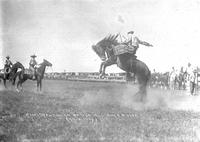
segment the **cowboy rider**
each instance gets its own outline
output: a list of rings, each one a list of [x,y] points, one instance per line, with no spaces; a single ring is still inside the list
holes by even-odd
[[[144,41],[141,41],[138,37],[134,35],[134,31],[130,31],[126,34],[128,34],[128,39],[123,43],[131,47],[135,47],[133,48],[135,49],[133,54],[135,54],[138,48],[139,48],[139,44],[141,44],[147,46],[154,46]]]
[[[37,56],[36,55],[32,55],[31,57],[30,55],[31,59],[29,63],[29,69],[32,71],[33,75],[33,79],[37,78],[36,77],[36,67],[37,63],[35,59]]]
[[[13,65],[11,61],[10,62],[10,57],[8,56],[6,56],[6,60],[4,66],[4,71],[5,73],[9,73],[12,66]]]

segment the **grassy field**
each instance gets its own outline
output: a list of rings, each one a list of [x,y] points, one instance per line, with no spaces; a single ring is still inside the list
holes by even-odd
[[[116,83],[84,82],[52,81],[46,79],[43,83],[43,93],[36,93],[36,83],[30,82],[26,82],[24,85],[24,92],[18,93],[14,91],[1,88],[0,95],[0,140],[5,141],[18,142],[57,142],[80,141],[97,141],[146,142],[167,142],[176,141],[180,142],[199,141],[200,139],[200,100],[199,96],[189,96],[184,92],[153,89],[148,89],[148,98],[146,103],[140,103],[136,101],[136,96],[133,95],[137,90],[137,86]]]

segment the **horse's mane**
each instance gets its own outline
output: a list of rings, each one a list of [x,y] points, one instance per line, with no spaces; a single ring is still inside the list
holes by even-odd
[[[109,49],[113,49],[112,48],[111,44],[112,45],[117,45],[119,44],[117,40],[117,38],[119,34],[115,35],[113,35],[109,34],[111,35],[107,36],[101,40],[95,45],[92,46],[93,51],[99,56],[101,56],[98,54],[104,54],[102,53],[101,52],[102,48],[106,54],[107,52],[107,56],[110,56],[110,52],[109,54],[108,52],[107,48],[108,49],[110,50],[108,51],[113,51]]]
[[[97,43],[97,44],[106,46],[110,46],[112,44],[117,45],[118,43],[117,38],[119,35],[120,34],[114,35],[109,34],[111,35],[107,36]]]

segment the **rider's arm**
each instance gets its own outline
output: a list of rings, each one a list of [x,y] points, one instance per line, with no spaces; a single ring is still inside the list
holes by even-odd
[[[154,46],[148,43],[149,42],[142,41],[136,37],[139,44],[141,44],[147,46]]]

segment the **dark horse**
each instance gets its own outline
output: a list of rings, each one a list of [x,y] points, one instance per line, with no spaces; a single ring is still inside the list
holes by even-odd
[[[135,55],[127,53],[116,55],[114,53],[114,48],[117,48],[118,45],[121,45],[117,42],[116,37],[118,36],[111,36],[107,38],[105,38],[99,42],[95,45],[92,46],[93,49],[102,60],[103,61],[101,64],[100,69],[100,73],[101,75],[105,74],[105,68],[108,66],[115,64],[117,64],[117,66],[128,73],[134,73],[139,84],[139,90],[137,93],[137,94],[141,94],[141,101],[146,98],[146,91],[149,79],[150,79],[151,74],[149,69],[146,64],[139,60],[137,60]],[[106,57],[107,55],[107,59],[106,61]],[[102,69],[103,67],[103,71]]]
[[[24,68],[24,66],[19,62],[17,62],[14,64],[13,65],[10,70],[12,70],[10,72],[6,74],[4,73],[0,73],[0,78],[4,79],[3,80],[3,81],[5,88],[7,88],[6,84],[6,80],[12,81],[14,77],[14,76],[17,72],[20,67],[21,70],[23,74]]]
[[[40,88],[40,92],[42,88],[42,80],[44,76],[45,70],[47,66],[52,66],[52,64],[48,61],[44,59],[43,60],[43,61],[36,70],[36,77],[37,78],[33,79],[33,74],[29,73],[24,73],[21,71],[16,73],[13,80],[13,84],[15,84],[15,81],[18,76],[17,89],[19,92],[19,85],[21,88],[21,90],[22,88],[23,90],[22,85],[25,81],[29,79],[30,80],[37,81],[37,92]]]

